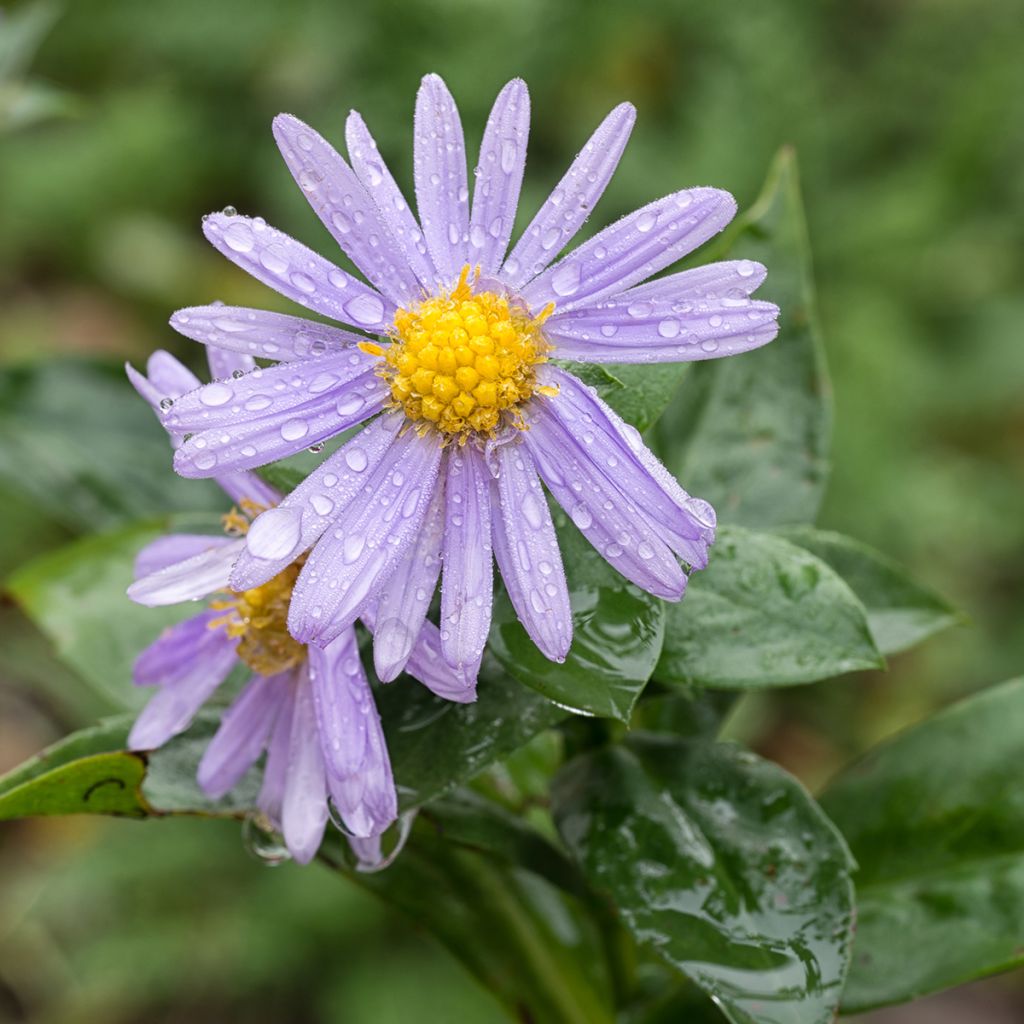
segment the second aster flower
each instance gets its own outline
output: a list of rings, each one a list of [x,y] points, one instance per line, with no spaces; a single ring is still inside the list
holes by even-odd
[[[456,106],[440,77],[429,75],[417,96],[414,159],[418,223],[357,113],[347,120],[348,163],[313,130],[287,114],[275,119],[274,134],[290,170],[324,224],[369,283],[364,283],[259,219],[217,213],[204,220],[205,236],[229,259],[286,297],[361,333],[291,316],[236,307],[210,306],[182,310],[171,319],[178,331],[212,346],[278,361],[280,365],[207,385],[175,402],[165,419],[171,429],[191,435],[176,453],[176,469],[188,477],[221,475],[270,463],[370,420],[278,506],[255,519],[231,578],[236,591],[261,586],[312,546],[292,597],[289,627],[300,641],[328,645],[372,606],[376,611],[375,662],[381,679],[395,678],[407,661],[440,577],[442,650],[445,660],[468,680],[477,672],[490,624],[494,557],[519,618],[548,659],[564,660],[572,635],[569,597],[557,540],[541,481],[604,558],[634,584],[669,601],[682,598],[689,568],[704,568],[716,523],[710,505],[685,493],[627,423],[554,359],[598,363],[677,362],[737,354],[774,338],[778,308],[749,296],[764,278],[764,268],[748,261],[721,262],[644,282],[722,230],[736,212],[732,196],[714,188],[691,188],[658,199],[607,228],[561,259],[555,259],[590,214],[619,161],[636,114],[622,103],[603,121],[513,248],[507,254],[525,163],[530,100],[518,79],[503,88],[488,119],[470,203],[464,140]]]

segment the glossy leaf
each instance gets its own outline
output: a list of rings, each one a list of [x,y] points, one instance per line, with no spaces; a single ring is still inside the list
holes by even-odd
[[[931,635],[961,621],[955,609],[937,594],[910,579],[906,571],[895,562],[861,542],[837,533],[805,527],[792,527],[778,531],[779,535],[810,552],[828,564],[842,577],[865,606],[871,633],[879,650],[884,654],[894,654],[913,646]]]
[[[624,580],[593,548],[559,508],[553,514],[568,580],[574,632],[570,653],[562,665],[546,659],[529,639],[504,591],[496,596],[490,640],[490,649],[509,674],[559,704],[582,713],[628,721],[632,708],[656,666],[664,638],[665,604]]]
[[[58,657],[117,708],[140,708],[147,698],[147,691],[133,686],[131,679],[134,658],[165,628],[196,613],[193,605],[149,609],[135,604],[124,594],[132,579],[132,564],[140,548],[165,532],[167,523],[152,522],[128,525],[107,533],[82,539],[36,559],[20,568],[8,582],[8,588],[24,611],[54,643]]]
[[[821,802],[848,839],[857,861],[858,925],[854,957],[842,1006],[848,1013],[909,999],[1024,963],[1024,796],[1019,771],[1024,759],[1024,677],[1001,685],[962,701],[876,748],[838,777],[825,792]]]
[[[732,745],[636,734],[626,746],[606,748],[577,758],[564,768],[553,789],[553,806],[560,833],[594,887],[612,899],[637,941],[653,949],[711,995],[733,1024],[826,1024],[833,1019],[849,957],[853,922],[853,891],[849,876],[851,861],[842,838],[799,783],[778,767]]]
[[[545,1024],[612,1024],[615,1018],[612,990],[601,931],[585,905],[541,877],[483,849],[475,839],[466,842],[464,821],[448,833],[453,820],[443,803],[417,822],[402,853],[386,871],[374,875],[354,872],[342,839],[333,834],[321,851],[321,858],[431,931],[510,1011],[514,1019]],[[490,832],[486,809],[477,807],[475,834]]]
[[[692,576],[685,599],[677,605],[668,605],[665,644],[655,675],[658,681],[730,688],[749,688],[806,683],[850,671],[880,667],[882,661],[871,636],[864,608],[851,589],[828,565],[802,548],[776,536],[735,527],[720,529],[707,569]]]
[[[90,532],[147,517],[164,516],[171,512],[208,509],[224,511],[224,496],[213,482],[184,481],[171,471],[171,451],[167,436],[148,406],[126,383],[121,369],[64,359],[57,362],[0,370],[0,481],[29,499],[43,512],[76,532]]]
[[[760,197],[750,209],[738,217],[706,258],[748,258],[762,262],[770,271],[757,295],[777,303],[781,310],[779,336],[767,346],[739,357],[694,364],[658,425],[657,438],[666,463],[690,492],[712,502],[723,522],[762,526],[812,522],[816,516],[826,481],[831,418],[829,385],[818,328],[809,250],[795,156],[786,148],[777,156]]]

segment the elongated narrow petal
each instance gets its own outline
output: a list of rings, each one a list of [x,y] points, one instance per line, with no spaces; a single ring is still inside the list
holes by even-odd
[[[585,442],[574,438],[548,408],[549,400],[534,400],[528,407],[527,422],[531,428],[523,434],[541,476],[555,498],[594,547],[618,572],[648,592],[669,600],[679,600],[685,590],[686,576],[657,531],[651,529],[633,502],[625,498],[592,462],[583,446]]]
[[[148,544],[137,554],[134,564],[134,579],[140,579],[181,562],[191,559],[212,549],[222,547],[234,543],[231,538],[221,535],[197,534],[173,534],[160,537]]]
[[[445,661],[441,651],[441,643],[438,628],[428,620],[423,622],[405,667],[405,672],[439,697],[455,702],[468,703],[476,700],[476,678],[458,675]],[[361,619],[370,632],[374,633],[378,618],[376,602],[369,602],[362,612]]]
[[[590,214],[606,188],[618,164],[636,119],[636,112],[632,104],[623,103],[612,110],[593,134],[525,231],[502,268],[500,277],[514,288],[520,288],[544,270],[575,235]]]
[[[748,297],[764,282],[767,272],[762,264],[744,259],[717,262],[677,272],[634,287],[615,297],[621,299],[642,300],[646,299],[653,300],[662,299],[672,301],[735,298]]]
[[[226,677],[236,662],[235,642],[222,629],[208,628],[210,620],[199,622],[205,616],[199,616],[189,622],[194,626],[203,626],[202,633],[195,637],[194,630],[180,629],[172,634],[165,634],[139,658],[146,663],[136,667],[136,678],[158,679],[158,662],[163,662],[157,690],[135,721],[128,739],[129,748],[133,750],[155,749],[186,729],[200,708]],[[171,663],[172,645],[177,647],[173,664]]]
[[[287,457],[330,438],[378,413],[390,396],[388,388],[372,369],[359,376],[312,398],[302,404],[252,417],[234,425],[219,426],[200,431],[188,438],[175,452],[174,468],[180,475],[191,478],[202,478],[255,468]]]
[[[491,540],[490,476],[482,454],[470,445],[460,449],[451,448],[446,457],[445,510],[441,612],[441,639],[444,658],[459,674],[475,677],[478,671],[491,622],[493,579]]]
[[[158,638],[138,655],[133,666],[133,680],[136,686],[160,686],[166,683],[172,683],[193,670],[195,662],[207,652],[209,645],[218,646],[226,635],[223,631],[211,629],[211,623],[221,614],[213,610],[207,610],[163,630]]]
[[[394,306],[375,290],[282,232],[267,225],[259,219],[212,213],[203,220],[203,231],[210,243],[239,267],[283,296],[336,321],[370,331],[384,330],[393,320]]]
[[[300,642],[314,641],[324,646],[359,618],[363,606],[377,595],[411,545],[424,520],[438,473],[442,447],[439,432],[433,431],[421,437],[411,430],[395,442],[368,484],[348,506],[312,552],[297,582],[290,607],[289,629]]]
[[[311,206],[345,253],[374,286],[396,306],[406,303],[418,295],[419,284],[400,245],[364,187],[342,156],[314,130],[293,116],[282,114],[274,119],[273,131],[280,150],[292,174]]]
[[[414,176],[419,218],[429,254],[441,279],[447,284],[454,283],[467,260],[468,224],[468,190],[466,160],[462,126],[454,100],[441,78],[435,74],[428,74],[423,80],[417,96],[414,129]]]
[[[368,482],[393,442],[404,418],[391,413],[386,413],[373,421],[326,460],[276,507],[262,513],[252,524],[245,538],[245,546],[237,561],[230,582],[233,590],[242,591],[262,585],[277,575],[315,542]]]
[[[708,545],[714,541],[715,515],[707,502],[688,495],[644,443],[638,431],[624,421],[592,390],[572,375],[554,366],[545,366],[538,377],[543,383],[558,389],[558,395],[547,404],[546,411],[559,422],[564,433],[582,441],[589,461],[638,511],[643,520],[676,554],[694,567],[705,568],[708,558]]]
[[[410,266],[424,289],[432,289],[440,282],[427,250],[423,234],[402,193],[378,150],[377,144],[360,115],[353,110],[346,121],[346,142],[353,169],[375,202],[382,218],[403,248]]]
[[[492,481],[492,490],[495,494],[493,522],[494,553],[508,594],[519,619],[535,644],[549,660],[564,662],[572,640],[572,616],[567,585],[557,538],[547,503],[531,456],[525,444],[521,443],[499,446],[495,452],[499,470],[497,481]]]
[[[205,350],[212,380],[226,380],[247,374],[255,369],[256,365],[254,357],[249,354],[222,350],[217,348],[209,347]]]
[[[631,299],[626,292],[622,297],[609,299],[550,319],[545,326],[545,334],[555,345],[559,358],[596,363],[628,363],[697,361],[734,355],[757,348],[771,341],[777,334],[778,307],[771,303],[744,298],[700,300]]]
[[[360,769],[367,746],[367,733],[370,716],[375,713],[372,696],[361,662],[355,632],[350,629],[342,632],[336,640],[323,649],[313,646],[309,647],[309,671],[324,759],[328,771],[341,780]]]
[[[347,351],[365,340],[364,336],[295,316],[236,306],[209,305],[183,308],[170,317],[170,325],[182,335],[205,345],[232,352],[283,362],[308,359]],[[178,393],[193,389],[189,387]]]
[[[614,223],[545,271],[523,289],[522,295],[533,310],[540,310],[550,302],[556,303],[556,312],[564,312],[592,303],[645,279],[683,257],[723,229],[736,213],[736,203],[729,193],[713,188],[695,188],[681,191],[655,201]]]
[[[257,806],[277,829],[281,829],[282,808],[288,775],[292,725],[294,717],[295,698],[300,685],[306,685],[305,673],[301,670],[289,673],[280,679],[283,692],[282,701],[272,729],[263,776],[263,782],[257,800]]]
[[[444,532],[444,488],[440,479],[422,527],[402,562],[382,589],[377,607],[373,649],[375,669],[380,680],[387,683],[396,678],[405,668],[421,630],[436,587],[441,568],[441,551]]]
[[[356,770],[344,777],[328,772],[327,783],[331,798],[348,831],[356,837],[365,838],[383,833],[397,818],[397,793],[394,783],[390,761],[380,721],[364,676],[365,696],[369,709],[364,753],[360,764]]]
[[[375,367],[373,358],[358,350],[350,350],[300,362],[256,369],[236,379],[216,380],[177,398],[162,416],[168,430],[183,432],[237,424],[294,409],[322,396],[333,396],[346,384]]]
[[[287,692],[287,681],[277,676],[268,677],[254,675],[224,715],[217,731],[205,750],[198,767],[197,780],[204,793],[218,799],[232,789],[255,763],[266,748]]]
[[[327,823],[327,792],[324,762],[317,731],[317,722],[309,680],[300,680],[295,692],[287,768],[281,813],[281,824],[286,846],[297,863],[306,864],[313,858],[319,848]]]
[[[127,590],[128,597],[137,603],[150,607],[170,605],[205,597],[226,588],[232,567],[242,548],[243,540],[232,540],[227,544],[213,545],[183,561],[165,566],[135,581]]]
[[[485,276],[497,273],[505,256],[514,223],[525,166],[530,115],[529,95],[525,82],[515,78],[507,84],[498,95],[487,122],[477,165],[469,232],[469,258],[471,264],[480,266]]]

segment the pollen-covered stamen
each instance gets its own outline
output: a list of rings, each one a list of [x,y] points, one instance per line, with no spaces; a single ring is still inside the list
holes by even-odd
[[[381,372],[390,385],[393,400],[411,420],[431,423],[444,433],[464,441],[473,434],[490,437],[504,420],[521,429],[523,422],[517,407],[537,390],[534,366],[545,361],[550,347],[539,328],[555,308],[550,304],[536,317],[498,292],[473,290],[479,282],[479,272],[470,283],[470,268],[465,266],[452,292],[428,298],[415,307],[396,312],[390,347],[366,342],[359,347],[384,359]]]
[[[210,628],[223,628],[229,636],[240,639],[235,653],[245,664],[262,675],[273,675],[300,664],[307,656],[306,646],[293,638],[287,628],[288,613],[292,592],[306,556],[302,556],[263,586],[240,592],[230,591],[210,602],[210,607],[225,613],[210,622]],[[251,520],[266,509],[255,503],[242,501],[242,512],[234,509],[223,517],[225,531],[230,535],[241,536],[247,533]]]

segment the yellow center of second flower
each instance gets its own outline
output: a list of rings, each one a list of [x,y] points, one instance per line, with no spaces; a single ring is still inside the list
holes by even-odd
[[[307,647],[292,637],[287,626],[288,612],[293,589],[305,559],[303,555],[262,586],[241,592],[227,591],[225,595],[210,602],[210,607],[226,613],[210,622],[210,628],[223,628],[229,636],[240,638],[236,652],[241,661],[263,676],[275,675],[299,664],[307,657]],[[226,531],[236,535],[248,532],[249,520],[264,509],[254,504],[243,503],[244,516],[235,510],[224,517]]]
[[[504,418],[518,428],[524,426],[517,407],[538,389],[534,367],[545,360],[549,347],[539,329],[554,307],[548,306],[536,317],[498,292],[475,291],[469,280],[470,268],[465,266],[453,291],[426,299],[414,307],[397,310],[389,347],[367,342],[359,346],[366,352],[383,357],[382,375],[388,381],[395,406],[403,409],[410,421],[432,424],[449,438],[464,442],[471,434],[491,437]]]

